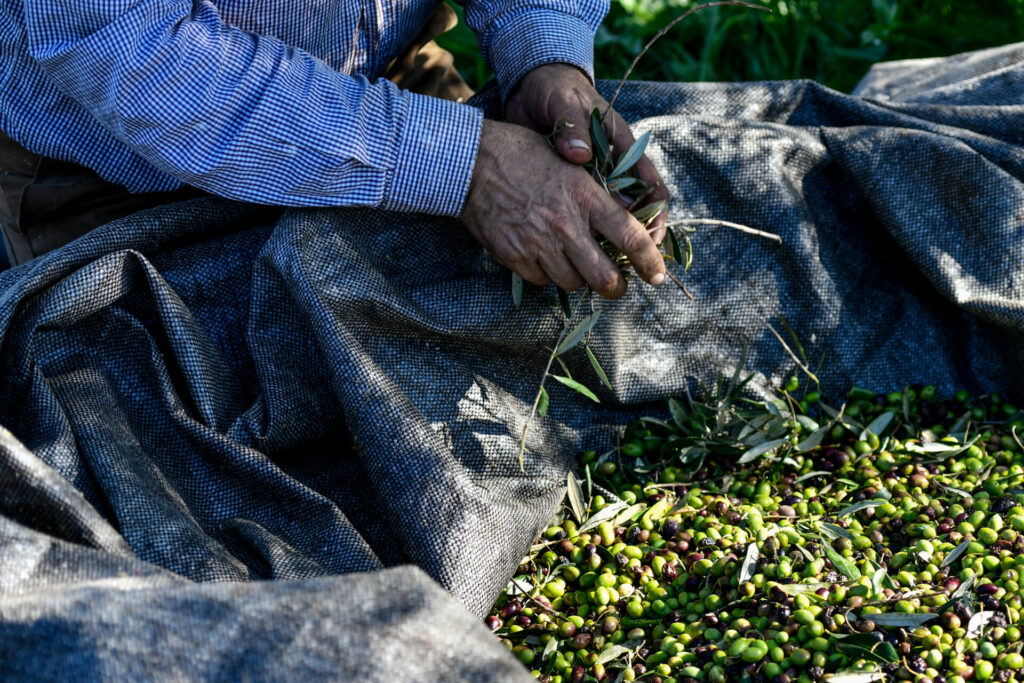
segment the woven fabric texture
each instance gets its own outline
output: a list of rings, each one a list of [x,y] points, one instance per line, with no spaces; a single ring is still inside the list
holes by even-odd
[[[511,302],[509,276],[452,220],[360,210],[279,210],[205,198],[141,213],[100,228],[68,246],[0,275],[0,421],[8,430],[0,439],[0,678],[280,679],[313,676],[351,680],[529,680],[479,621],[563,496],[566,472],[578,447],[608,447],[616,429],[638,413],[661,413],[666,397],[709,387],[719,372],[731,374],[746,345],[754,396],[793,370],[792,361],[767,327],[782,314],[801,339],[830,392],[855,384],[882,390],[917,382],[1024,397],[1024,44],[941,60],[886,65],[873,71],[852,97],[806,82],[738,84],[629,84],[616,105],[639,132],[652,132],[650,154],[671,187],[673,216],[723,219],[782,235],[782,245],[717,226],[698,230],[694,268],[680,275],[696,297],[692,302],[670,284],[656,289],[635,282],[619,302],[595,301],[602,314],[591,345],[612,379],[599,405],[552,385],[550,414],[531,427],[524,471],[517,464],[518,440],[561,317],[548,301],[554,290],[527,287],[521,308]],[[567,356],[574,375],[598,385],[580,349]]]

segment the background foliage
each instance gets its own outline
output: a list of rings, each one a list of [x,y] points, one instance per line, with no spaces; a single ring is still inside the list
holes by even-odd
[[[649,51],[632,76],[636,79],[668,81],[723,81],[810,78],[842,91],[850,91],[875,61],[946,55],[1024,40],[1024,0],[759,0],[772,14],[739,8],[713,8],[702,11],[676,27]],[[689,0],[611,0],[611,10],[597,34],[595,66],[598,78],[619,79],[647,39],[675,17],[700,2]],[[478,89],[491,75],[480,55],[474,35],[460,18],[460,25],[438,41],[455,54],[457,65],[471,86]]]

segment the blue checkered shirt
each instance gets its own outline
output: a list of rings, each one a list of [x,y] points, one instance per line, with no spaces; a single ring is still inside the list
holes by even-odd
[[[0,0],[0,129],[35,153],[84,165],[133,192],[168,191],[188,184],[219,195],[248,202],[292,206],[373,206],[394,210],[459,215],[468,190],[482,123],[480,111],[470,106],[409,93],[376,76],[409,44],[432,13],[436,0]],[[467,23],[477,32],[483,52],[505,92],[533,67],[550,62],[569,62],[592,74],[593,36],[607,9],[607,0],[465,0]]]

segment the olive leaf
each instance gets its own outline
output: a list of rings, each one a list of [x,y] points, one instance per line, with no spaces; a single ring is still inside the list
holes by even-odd
[[[673,229],[667,229],[667,234],[669,239],[670,255],[676,263],[682,264],[684,261],[684,257],[677,237]]]
[[[971,541],[969,540],[964,540],[947,555],[940,564],[938,568],[943,569],[949,566],[959,558],[967,549]]]
[[[836,514],[837,517],[842,517],[850,515],[860,511],[864,509],[876,507],[886,502],[883,500],[865,500],[851,505],[843,509]]]
[[[851,580],[857,580],[861,578],[861,573],[854,563],[850,560],[844,557],[837,551],[823,538],[819,537],[822,545],[830,562],[836,570]]]
[[[825,679],[828,683],[873,683],[886,681],[889,677],[882,671],[874,672],[841,672],[833,675]]]
[[[513,272],[512,277],[511,291],[514,307],[519,308],[522,302],[523,290],[523,281],[521,277],[518,273]]]
[[[586,512],[586,508],[584,501],[583,493],[575,476],[572,472],[569,472],[567,478],[567,495],[572,511],[578,522],[583,523]]]
[[[878,568],[873,572],[871,579],[873,593],[877,595],[882,593],[883,587],[882,583],[883,579],[887,574],[885,568]]]
[[[608,505],[589,517],[585,524],[581,525],[578,530],[581,533],[596,527],[602,522],[615,518],[621,511],[628,507],[624,501],[620,501]]]
[[[880,436],[889,425],[895,416],[894,412],[884,412],[876,418],[868,425],[862,431],[859,436],[859,440],[863,441],[868,439],[868,433]]]
[[[611,389],[610,381],[607,376],[590,347],[586,344],[585,349],[589,361],[593,369],[598,376],[599,380],[603,383],[606,388]]]
[[[966,451],[980,439],[980,434],[964,444],[949,444],[941,442],[933,442],[925,444],[921,447],[921,451],[927,453],[937,455],[936,460],[943,461],[956,456]]]
[[[741,567],[738,578],[739,582],[742,583],[750,580],[753,576],[756,568],[756,564],[760,554],[759,548],[754,541],[748,545],[744,561]]]
[[[839,422],[852,431],[860,432],[865,428],[857,421],[845,414],[845,404],[838,410],[822,402],[818,404],[822,411],[835,421]]]
[[[637,503],[630,506],[616,515],[613,525],[616,526],[623,524],[627,521],[633,521],[646,509],[646,505],[642,503]]]
[[[886,568],[882,566],[877,562],[867,558],[868,565],[872,568],[873,573],[871,579],[873,590],[875,594],[881,593],[884,588],[888,588],[895,591],[899,588],[888,574]]]
[[[796,415],[796,421],[805,429],[812,432],[818,430],[821,426],[818,422],[806,415]]]
[[[920,449],[921,453],[934,454],[950,452],[959,450],[962,447],[958,444],[950,444],[938,441],[932,441],[921,445]]]
[[[750,445],[755,443],[748,438],[754,435],[760,437],[764,436],[758,433],[767,424],[775,419],[771,414],[762,414],[749,421],[749,422],[740,433],[738,440]]]
[[[879,626],[915,628],[937,618],[938,615],[925,613],[886,613],[882,614],[874,614],[862,615],[861,618],[871,621]]]
[[[939,484],[943,489],[964,498],[969,498],[973,496],[970,493],[964,490],[955,487],[949,486],[943,484]]]
[[[962,414],[949,430],[948,434],[960,441],[963,441],[963,438],[966,434],[966,429],[971,417],[971,413],[969,411]]]
[[[588,388],[577,381],[570,378],[559,375],[549,375],[554,379],[564,385],[585,396],[595,402],[600,403],[600,399]]]
[[[531,593],[535,586],[525,574],[511,578],[506,591],[510,596],[521,595],[527,595]]]
[[[548,641],[543,650],[541,658],[544,662],[552,654],[556,651],[559,642],[558,638],[551,637]]]
[[[881,633],[875,631],[871,633],[855,633],[840,639],[838,644],[840,651],[883,664],[889,664],[899,660],[899,655],[892,643],[886,642]]]
[[[692,264],[694,252],[692,242],[689,236],[684,231],[683,237],[686,247],[684,261],[684,270],[689,270]]]
[[[663,498],[648,509],[643,515],[642,519],[652,522],[659,519],[667,513],[672,508],[672,503],[667,498]]]
[[[806,480],[816,477],[823,476],[828,476],[832,474],[827,471],[812,471],[798,477],[793,483],[799,483]]]
[[[637,183],[637,179],[629,176],[624,176],[611,180],[607,185],[607,190],[612,193],[621,191]]]
[[[963,597],[975,582],[976,580],[976,575],[971,575],[966,581],[962,582],[960,586],[950,595],[949,604],[950,604]]]
[[[805,439],[799,442],[796,446],[797,451],[802,452],[806,452],[818,447],[822,442],[829,430],[829,426],[825,426],[816,430]]]
[[[667,430],[671,430],[672,426],[667,422],[653,417],[647,416],[642,416],[638,418],[640,422],[644,423],[646,425],[650,425],[652,424]]]
[[[547,415],[549,404],[549,397],[543,385],[540,389],[540,396],[537,407],[537,414],[543,417]]]
[[[808,584],[797,583],[793,584],[773,584],[788,595],[796,595],[804,593],[816,592],[822,588],[830,589],[833,584],[825,583],[814,583]],[[798,548],[803,549],[802,546],[795,546]]]
[[[685,428],[687,423],[687,413],[682,403],[673,397],[668,400],[668,408],[673,420],[678,427]]]
[[[633,212],[634,217],[641,223],[646,225],[666,209],[668,203],[664,200],[660,200],[648,204],[639,208]]]
[[[991,620],[995,618],[997,612],[988,611],[976,613],[969,619],[966,629],[966,638],[971,639],[976,639],[981,637],[984,629]]]
[[[651,132],[645,132],[640,138],[636,140],[626,152],[620,156],[613,170],[609,175],[609,178],[615,178],[623,174],[635,165],[643,156],[651,136]]]
[[[606,664],[632,651],[631,649],[620,645],[614,645],[606,649],[596,658],[596,663]],[[552,640],[557,640],[556,638],[552,638]]]
[[[559,363],[564,373],[568,378],[573,379],[572,373],[565,362],[559,356],[554,359]]]
[[[750,462],[779,447],[788,442],[788,438],[782,438],[763,443],[747,450],[738,460],[738,464],[744,464]]]
[[[597,311],[586,317],[569,332],[555,350],[555,355],[560,356],[577,345],[596,323],[601,313]]]
[[[854,656],[879,663],[891,663],[899,661],[899,656],[894,646],[890,643],[883,640],[875,640],[875,642],[868,644],[862,644],[859,642],[851,642],[848,640],[842,640],[837,645],[840,651]],[[862,635],[871,635],[869,634],[859,634]]]
[[[836,538],[841,537],[852,541],[855,537],[849,531],[837,525],[829,523],[822,523],[819,526],[821,532],[832,540]]]

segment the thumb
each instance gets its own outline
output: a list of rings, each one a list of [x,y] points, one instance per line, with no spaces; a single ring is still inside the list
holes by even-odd
[[[583,164],[589,162],[593,156],[591,141],[586,119],[580,120],[580,116],[572,116],[563,114],[556,119],[555,132],[555,143],[558,153],[566,160],[575,164]]]

